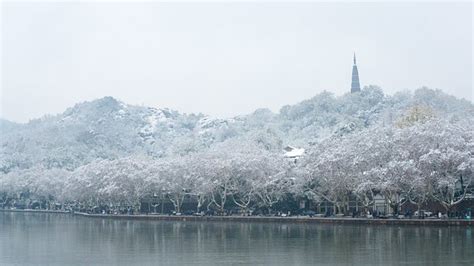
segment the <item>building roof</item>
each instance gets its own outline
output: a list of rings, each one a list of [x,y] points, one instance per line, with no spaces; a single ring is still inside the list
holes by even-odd
[[[285,152],[284,156],[288,158],[297,158],[303,155],[305,151],[305,149],[303,148],[296,148],[288,145],[283,149]]]

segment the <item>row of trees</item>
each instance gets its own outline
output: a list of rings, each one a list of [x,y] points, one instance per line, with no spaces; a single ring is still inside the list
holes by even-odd
[[[0,175],[0,202],[4,207],[11,206],[18,200],[26,199],[43,202],[41,207],[46,208],[52,204],[73,203],[88,208],[95,206],[108,206],[114,208],[128,206],[138,209],[142,200],[153,195],[173,204],[176,212],[182,212],[183,201],[191,199],[197,212],[212,208],[222,214],[226,208],[237,206],[243,210],[258,209],[275,210],[277,203],[305,199],[316,203],[331,202],[338,213],[348,213],[348,200],[355,197],[368,211],[373,205],[376,194],[382,195],[396,213],[402,203],[410,202],[421,207],[428,202],[439,202],[448,212],[469,194],[474,168],[474,132],[472,126],[458,121],[446,121],[431,119],[423,123],[404,123],[398,127],[375,126],[365,130],[328,138],[308,148],[305,155],[297,160],[284,158],[281,152],[272,151],[257,143],[235,138],[214,146],[210,149],[181,156],[158,159],[153,159],[143,156],[136,156],[112,160],[98,160],[71,171],[59,169],[31,168]]]
[[[234,204],[244,209],[259,201],[268,208],[283,198],[286,186],[281,182],[287,182],[285,174],[291,163],[279,154],[274,154],[251,143],[233,140],[202,153],[193,153],[187,156],[166,158],[158,160],[154,160],[147,157],[129,157],[116,160],[99,160],[70,172],[65,170],[57,169],[31,168],[27,170],[11,172],[0,177],[0,187],[4,204],[25,195],[33,199],[55,202],[77,202],[84,206],[129,206],[138,209],[142,200],[152,195],[169,200],[175,208],[176,212],[180,212],[184,200],[191,197],[196,201],[196,211],[202,211],[204,206],[223,212],[227,205]]]
[[[308,197],[319,201],[323,199],[332,203],[343,211],[350,196],[354,196],[368,209],[374,202],[375,194],[381,194],[396,213],[402,203],[409,202],[420,207],[430,201],[436,201],[449,211],[463,200],[470,190],[470,185],[473,177],[474,157],[474,135],[471,126],[452,122],[436,120],[403,128],[381,127],[340,138],[334,138],[317,145],[309,155],[305,157],[302,168],[305,172],[303,179],[299,179],[300,185],[296,190],[305,192]]]

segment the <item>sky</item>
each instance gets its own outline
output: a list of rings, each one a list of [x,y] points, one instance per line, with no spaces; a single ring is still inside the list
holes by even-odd
[[[21,123],[48,114],[58,114],[77,103],[107,96],[112,96],[126,103],[172,109],[187,113],[202,113],[217,117],[228,117],[250,113],[259,108],[268,108],[276,112],[284,105],[298,103],[325,90],[341,95],[350,91],[352,56],[356,51],[361,85],[379,85],[388,95],[403,90],[412,90],[425,86],[439,89],[458,97],[474,101],[473,84],[473,4],[469,2],[455,3],[409,3],[331,3],[325,2],[269,3],[242,2],[224,3],[105,2],[21,2],[5,1],[1,4],[1,64],[0,117]]]

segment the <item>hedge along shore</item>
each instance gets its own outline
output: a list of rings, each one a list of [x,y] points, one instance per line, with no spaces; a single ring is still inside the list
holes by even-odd
[[[51,213],[68,214],[91,218],[114,219],[139,220],[144,221],[181,221],[185,222],[189,221],[198,222],[254,222],[283,223],[323,224],[346,224],[369,225],[407,225],[430,226],[474,226],[474,220],[460,219],[373,219],[365,218],[335,217],[305,217],[301,216],[281,217],[243,216],[188,216],[184,215],[180,216],[162,215],[122,215],[100,214],[92,214],[77,212],[72,213],[64,211],[46,210],[18,210],[0,209],[0,212],[20,212],[43,213]]]

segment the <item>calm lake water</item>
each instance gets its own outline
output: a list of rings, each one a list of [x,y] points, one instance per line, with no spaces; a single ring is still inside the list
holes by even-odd
[[[472,229],[464,227],[427,227],[405,226],[376,226],[276,224],[264,223],[216,223],[114,220],[82,217],[63,214],[19,213],[0,213],[0,265],[223,265],[383,265],[474,265],[474,242]]]

